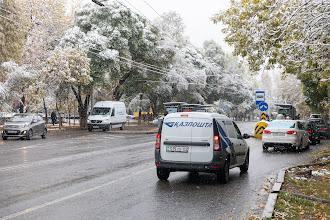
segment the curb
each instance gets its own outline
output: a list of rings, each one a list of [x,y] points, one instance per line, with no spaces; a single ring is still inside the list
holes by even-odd
[[[116,134],[155,134],[159,131],[112,131],[109,133]]]
[[[289,167],[288,167],[280,170],[277,175],[276,181],[273,186],[271,192],[268,197],[267,202],[264,209],[262,216],[262,219],[267,219],[272,218],[275,206],[277,200],[278,194],[279,193],[281,188],[284,181],[285,174],[287,169],[291,168]]]

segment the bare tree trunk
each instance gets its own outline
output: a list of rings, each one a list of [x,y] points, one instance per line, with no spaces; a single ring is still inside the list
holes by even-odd
[[[78,102],[78,111],[80,118],[80,128],[85,129],[83,128],[87,128],[87,119],[88,113],[87,115],[88,109],[88,107],[90,100],[91,95],[90,94],[86,94],[84,102],[82,99],[81,92],[81,88],[79,85],[77,90],[72,85],[72,90]]]
[[[142,110],[142,101],[143,95],[144,94],[140,93],[139,98],[139,109],[138,122],[139,126],[141,124]]]
[[[48,123],[48,113],[45,101],[44,97],[43,100],[43,104],[45,115],[45,120],[47,126]]]
[[[121,98],[122,94],[120,91],[121,87],[131,75],[132,72],[127,72],[119,81],[117,85],[114,89],[113,92],[113,96],[114,100],[118,100],[117,101]]]

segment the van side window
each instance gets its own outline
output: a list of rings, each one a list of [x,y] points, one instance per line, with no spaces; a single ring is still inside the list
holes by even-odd
[[[115,116],[115,107],[114,109],[113,107],[111,116]]]
[[[242,138],[242,135],[236,123],[234,121],[233,123],[234,127],[238,135],[237,137]]]
[[[230,121],[225,121],[225,126],[226,126],[229,138],[233,138],[237,139],[238,138],[238,134],[232,122]]]

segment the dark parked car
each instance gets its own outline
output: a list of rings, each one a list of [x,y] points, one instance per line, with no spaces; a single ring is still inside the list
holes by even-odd
[[[330,137],[330,132],[328,124],[324,121],[326,120],[320,119],[312,119],[314,120],[309,120],[315,123],[317,128],[318,128],[318,132],[320,133],[321,138],[325,139],[329,139]]]
[[[315,122],[311,121],[309,121],[306,126],[306,129],[309,134],[309,139],[311,143],[311,144],[315,145],[316,143],[320,144],[320,131],[319,133],[318,128]]]
[[[25,114],[17,114],[12,117],[9,121],[5,123],[3,130],[2,135],[3,140],[7,140],[8,137],[12,137],[25,138],[29,140],[34,136],[40,135],[43,139],[46,138],[47,133],[47,129],[45,123],[45,122],[41,116],[37,114],[27,113],[23,113]]]

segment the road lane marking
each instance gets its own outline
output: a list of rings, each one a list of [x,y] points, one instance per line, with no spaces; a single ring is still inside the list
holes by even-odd
[[[0,154],[2,154],[14,151],[25,150],[31,149],[40,148],[48,149],[54,147],[58,147],[58,145],[62,145],[64,143],[69,143],[69,142],[65,142],[62,140],[58,141],[55,141],[51,143],[52,145],[45,146],[45,144],[49,144],[47,143],[37,143],[39,144],[25,146],[13,149],[5,149],[4,151],[0,151]],[[115,136],[113,135],[109,136],[101,137],[90,135],[86,136],[89,137],[94,137],[99,138],[99,141],[106,140],[113,140],[121,138],[125,138],[122,136]],[[81,137],[76,137],[74,138],[68,138],[67,140],[71,141],[70,142],[71,143],[76,143],[75,140],[88,140],[93,141],[96,139],[85,139],[87,138],[82,139]]]
[[[103,150],[88,152],[80,153],[75,155],[71,155],[55,158],[43,160],[32,162],[25,163],[17,165],[4,167],[0,167],[0,172],[2,172],[14,170],[18,169],[29,168],[39,166],[52,164],[60,162],[78,160],[76,159],[81,159],[87,157],[96,156],[113,152],[124,149],[121,147],[114,147],[116,148],[112,148]],[[126,147],[130,147],[129,148],[142,146],[152,144],[155,142],[153,141],[149,142],[147,142],[136,144],[130,145],[126,145]]]
[[[147,172],[152,169],[154,169],[154,167],[151,167],[132,173],[118,179],[110,181],[100,185],[84,190],[78,192],[70,195],[53,200],[36,206],[28,208],[24,210],[2,217],[0,217],[0,220],[7,220],[19,217],[19,216],[27,214],[38,210],[67,200],[95,191],[105,187],[116,183],[130,178],[141,174]]]

